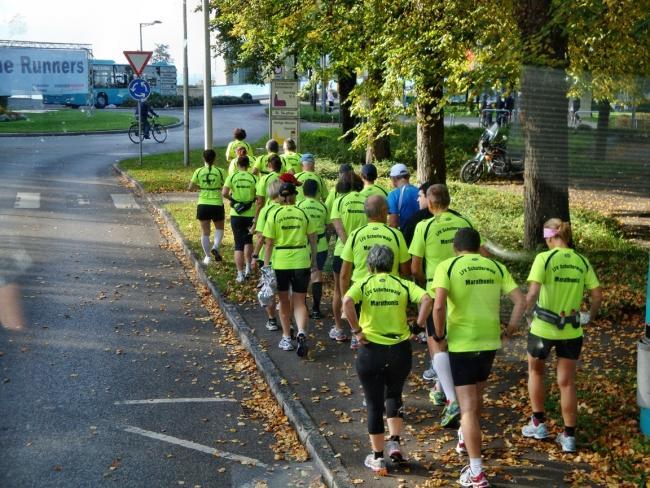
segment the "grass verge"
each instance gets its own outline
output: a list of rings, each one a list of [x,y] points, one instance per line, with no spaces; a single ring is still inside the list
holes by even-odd
[[[24,133],[47,132],[58,133],[113,130],[127,130],[131,123],[135,120],[133,114],[128,112],[114,112],[107,110],[97,110],[83,111],[75,109],[63,109],[55,111],[38,113],[25,113],[26,119],[0,123],[0,133]],[[178,118],[169,116],[162,116],[158,118],[158,122],[164,125],[170,125],[178,122]]]

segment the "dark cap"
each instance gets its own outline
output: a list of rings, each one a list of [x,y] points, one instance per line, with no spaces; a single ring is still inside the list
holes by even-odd
[[[377,169],[375,165],[370,163],[362,165],[361,170],[361,176],[364,178],[368,180],[376,180],[377,178]]]
[[[340,165],[339,170],[339,174],[343,174],[345,173],[352,172],[353,170],[353,168],[351,164],[347,163],[344,163]]]

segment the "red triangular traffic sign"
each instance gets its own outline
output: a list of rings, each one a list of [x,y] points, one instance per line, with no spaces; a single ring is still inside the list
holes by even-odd
[[[152,51],[123,51],[124,54],[134,71],[137,76],[140,76],[148,63],[153,53]]]

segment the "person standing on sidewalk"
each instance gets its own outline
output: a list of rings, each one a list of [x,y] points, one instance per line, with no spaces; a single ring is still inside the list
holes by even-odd
[[[456,211],[450,209],[450,195],[446,185],[434,184],[427,189],[428,211],[432,216],[416,225],[409,251],[412,257],[411,270],[417,284],[429,289],[439,262],[454,256],[453,239],[459,229],[473,226],[468,220]],[[426,328],[428,349],[431,359],[431,366],[422,374],[425,380],[436,382],[429,395],[433,404],[437,406],[444,405],[441,422],[442,427],[453,426],[460,416],[460,410],[457,402],[449,364],[446,340],[434,340],[433,319],[428,319]],[[485,257],[488,253],[482,247],[481,251]]]
[[[341,253],[342,265],[340,275],[340,282],[341,294],[345,295],[350,286],[350,282],[356,283],[364,280],[369,275],[366,263],[368,251],[376,244],[384,245],[391,249],[394,257],[393,267],[390,271],[394,276],[410,277],[410,257],[403,236],[399,230],[390,227],[386,224],[387,218],[387,206],[385,198],[379,195],[371,195],[365,202],[364,207],[368,223],[354,230],[350,235]],[[329,335],[330,339],[339,340],[337,328],[331,328]]]
[[[212,149],[208,149],[203,152],[204,166],[194,171],[188,188],[189,192],[199,190],[199,195],[196,214],[196,218],[200,221],[201,231],[201,245],[205,255],[202,263],[207,266],[211,262],[210,253],[216,261],[223,261],[218,249],[224,234],[224,224],[225,212],[221,193],[225,178],[225,173],[223,169],[214,167],[214,162],[217,154]],[[210,248],[211,221],[214,225],[215,229],[214,245]]]
[[[318,200],[318,192],[319,190],[317,181],[313,179],[306,179],[302,186],[304,196],[304,200],[296,204],[297,208],[304,210],[307,215],[316,225],[317,243],[317,253],[316,260],[317,270],[311,272],[312,302],[312,308],[310,312],[310,318],[317,320],[322,318],[320,307],[322,295],[322,273],[328,254],[328,243],[326,237],[326,230],[330,222],[326,207],[322,202]]]
[[[382,187],[374,183],[378,177],[376,166],[370,162],[361,166],[360,176],[364,184],[364,187],[360,193],[366,198],[372,195],[379,195],[385,198],[388,196],[388,192]]]
[[[296,199],[297,203],[305,199],[302,190],[306,181],[310,179],[315,181],[318,186],[318,190],[316,198],[323,203],[327,201],[329,191],[326,184],[318,173],[315,172],[315,159],[313,154],[309,153],[303,153],[301,159],[302,171],[295,174],[296,178],[303,186],[298,188],[299,193]]]
[[[244,147],[246,150],[246,155],[247,155],[254,160],[254,151],[251,145],[245,140],[247,136],[246,131],[242,128],[234,128],[233,131],[233,136],[234,140],[230,141],[228,145],[225,152],[226,162],[231,162],[234,158],[240,156],[236,152],[237,147]]]
[[[263,260],[260,260],[259,254],[264,244],[264,240],[263,231],[267,220],[276,211],[280,208],[279,200],[279,192],[281,184],[280,180],[277,179],[270,183],[267,189],[267,195],[268,199],[267,203],[262,209],[255,224],[254,235],[256,239],[250,263],[252,270],[257,269],[259,264],[263,264]],[[276,303],[273,299],[265,308],[267,315],[267,321],[265,325],[266,329],[270,331],[276,331],[279,329],[276,317]]]
[[[372,452],[365,458],[365,466],[380,476],[388,475],[383,449],[388,450],[388,455],[394,462],[404,462],[405,458],[400,447],[400,437],[403,427],[403,415],[402,392],[404,384],[412,366],[411,333],[407,323],[406,311],[409,303],[419,304],[418,324],[423,325],[431,312],[432,301],[427,292],[410,281],[402,279],[391,274],[394,267],[394,254],[388,246],[374,244],[367,254],[367,268],[370,275],[353,285],[344,296],[343,307],[354,334],[361,345],[356,358],[356,369],[363,389],[368,415],[367,422]],[[384,438],[383,413],[386,414],[390,437],[386,444]],[[360,304],[360,318],[356,315],[355,304]]]
[[[317,271],[316,260],[317,253],[316,232],[316,225],[307,215],[305,211],[295,207],[296,186],[293,174],[285,173],[281,177],[279,196],[280,208],[267,219],[264,229],[265,244],[264,265],[269,267],[273,253],[272,267],[275,272],[280,303],[280,316],[283,334],[278,346],[281,350],[290,351],[294,349],[291,337],[291,313],[292,307],[298,332],[296,338],[298,346],[296,352],[299,357],[306,357],[308,350],[306,330],[309,319],[306,304],[306,295],[310,279],[310,272]],[[292,293],[290,299],[289,292],[290,288]]]
[[[453,245],[456,256],[442,261],[436,269],[430,289],[435,290],[435,299],[433,311],[435,330],[434,341],[445,338],[445,328],[449,349],[449,360],[454,385],[461,412],[461,427],[456,450],[460,453],[467,451],[470,464],[462,469],[459,482],[462,486],[478,488],[488,487],[489,483],[482,467],[480,417],[482,406],[482,397],[496,352],[501,347],[500,304],[500,294],[507,294],[514,305],[505,334],[511,336],[515,331],[525,309],[525,298],[505,266],[479,254],[480,236],[476,230],[468,227],[458,230],[453,239]]]
[[[340,196],[335,199],[331,211],[330,218],[338,236],[333,253],[332,267],[334,279],[334,292],[332,302],[337,340],[341,342],[348,339],[343,330],[343,319],[341,315],[341,303],[342,295],[340,285],[340,275],[342,264],[341,254],[348,237],[352,231],[363,225],[368,221],[365,212],[365,198],[359,193],[362,188],[362,182],[358,175],[351,170],[340,175],[336,187],[336,191]],[[350,347],[355,350],[358,346],[358,342],[353,337]]]
[[[602,302],[602,290],[592,266],[586,258],[569,247],[572,237],[570,224],[554,217],[543,225],[543,235],[549,250],[536,256],[528,277],[529,289],[526,298],[526,315],[531,327],[528,338],[528,387],[533,414],[529,424],[523,427],[522,435],[541,440],[550,435],[545,423],[544,400],[545,393],[544,380],[545,361],[554,347],[557,355],[557,382],[559,387],[561,409],[565,427],[556,439],[563,452],[576,452],[576,444],[577,398],[575,380],[577,359],[579,359],[583,340],[583,326],[595,318]],[[585,289],[590,291],[591,302],[589,313],[579,313]]]
[[[238,171],[226,178],[221,196],[230,201],[230,222],[234,239],[234,258],[237,271],[236,282],[241,283],[250,275],[251,271],[250,263],[252,254],[252,230],[255,208],[255,188],[257,181],[256,177],[248,172],[249,160],[248,156],[238,157]]]

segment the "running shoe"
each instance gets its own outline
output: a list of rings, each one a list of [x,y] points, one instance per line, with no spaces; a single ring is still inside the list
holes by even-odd
[[[388,472],[386,464],[384,458],[379,458],[375,459],[374,454],[370,453],[365,459],[364,465],[372,470],[376,474],[379,476],[387,476]]]
[[[556,438],[556,443],[561,447],[563,452],[573,453],[576,452],[576,440],[575,436],[568,436],[563,432],[558,434]]]
[[[345,334],[343,330],[333,327],[329,332],[329,338],[334,340],[338,342],[343,342],[348,340],[348,338]]]
[[[223,259],[218,250],[218,249],[213,248],[212,250],[211,248],[211,253],[216,261],[219,262]]]
[[[389,456],[393,462],[398,463],[405,463],[406,461],[401,450],[401,447],[398,441],[392,440],[388,440],[386,443],[386,450]]]
[[[427,342],[426,332],[421,332],[420,333],[416,335],[415,340],[418,343],[422,344],[426,344]]]
[[[277,323],[277,319],[273,318],[268,318],[266,324],[266,329],[270,331],[276,331],[280,328],[279,327]]]
[[[529,424],[525,425],[522,429],[522,434],[524,437],[531,438],[531,437],[539,440],[547,438],[549,436],[549,432],[544,422],[536,423],[535,418],[531,417]]]
[[[280,341],[278,345],[279,348],[285,351],[290,351],[294,350],[294,347],[290,338],[286,337],[283,336]]]
[[[244,282],[246,278],[243,272],[237,272],[236,280],[237,281],[235,282],[240,284]]]
[[[429,395],[430,400],[434,406],[441,406],[446,405],[446,396],[442,390],[441,389],[439,390],[434,387],[430,392]]]
[[[449,403],[448,403],[443,411],[442,418],[440,423],[442,427],[447,428],[453,428],[457,427],[460,416],[460,409],[458,404],[455,400]]]
[[[350,349],[355,350],[359,349],[361,345],[357,338],[353,335],[351,338],[350,347]]]
[[[433,366],[431,363],[431,367],[423,372],[422,377],[424,380],[429,381],[437,381],[437,375]]]
[[[320,311],[316,309],[311,309],[313,310],[309,313],[309,317],[312,319],[316,320],[320,320],[322,319],[322,315]]]
[[[211,260],[212,259],[208,256],[205,256],[202,261],[202,262],[204,266],[208,266],[210,264]]]
[[[249,278],[252,273],[251,268],[249,267],[247,267],[244,272],[244,276],[245,278]]]
[[[306,335],[302,332],[297,333],[297,340],[298,346],[296,352],[299,357],[306,357],[308,353],[308,348]]]
[[[458,440],[457,444],[455,448],[456,452],[460,455],[467,454],[466,444],[465,444],[461,428],[459,428],[458,431]]]
[[[486,475],[482,470],[477,476],[473,476],[472,474],[470,465],[466,465],[461,471],[461,474],[459,480],[459,484],[464,487],[481,488],[488,488],[490,485]]]

